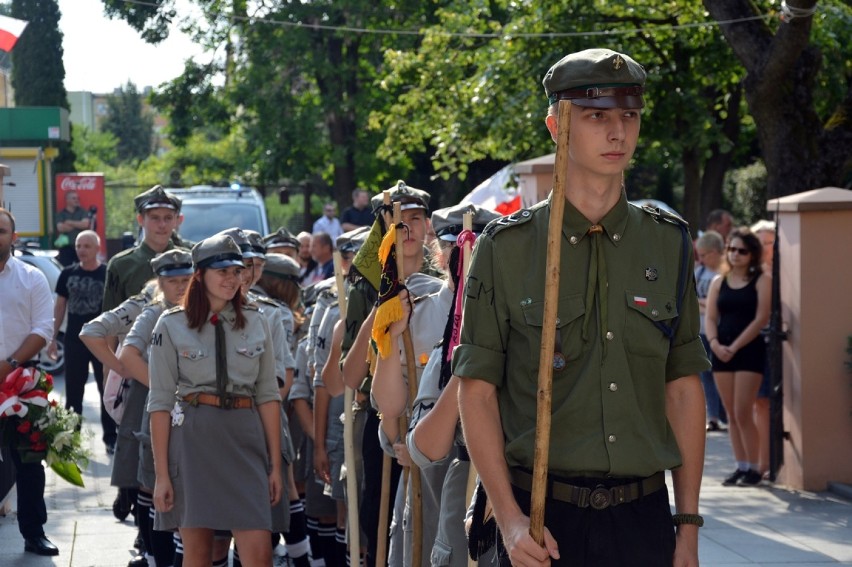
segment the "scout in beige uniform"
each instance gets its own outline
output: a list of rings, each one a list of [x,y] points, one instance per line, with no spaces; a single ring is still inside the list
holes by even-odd
[[[187,289],[193,269],[190,252],[175,248],[156,256],[150,264],[157,277],[159,291],[151,302],[136,319],[124,340],[119,359],[127,370],[126,376],[139,384],[135,387],[145,392],[147,398],[149,380],[148,373],[148,352],[153,329],[161,313],[179,303]],[[174,559],[175,547],[171,533],[153,530],[154,511],[150,505],[154,484],[153,456],[151,452],[149,417],[143,406],[139,429],[133,432],[134,438],[139,441],[137,480],[139,484],[139,501],[147,503],[147,514],[138,514],[137,521],[142,531],[147,531],[150,545],[146,552],[155,559],[156,565],[170,565]]]
[[[545,264],[550,200],[491,223],[477,242],[468,281],[461,341],[453,355],[453,373],[461,377],[460,408],[468,449],[488,494],[507,554],[500,562],[530,565],[641,565],[645,566],[698,565],[698,496],[703,466],[704,402],[698,373],[709,365],[698,335],[698,306],[694,289],[691,239],[679,219],[628,204],[621,184],[639,135],[645,70],[629,56],[604,49],[593,49],[566,56],[549,70],[543,82],[551,107],[545,122],[554,140],[557,132],[556,105],[561,98],[572,101],[561,252],[561,265],[552,395],[552,432],[550,439],[550,487],[545,508],[545,547],[538,546],[529,534],[530,483],[535,437],[538,360],[542,331]],[[664,471],[673,470],[676,516],[671,518]]]
[[[249,567],[271,564],[271,507],[281,498],[280,406],[272,341],[266,320],[256,307],[245,305],[240,289],[242,253],[231,237],[221,235],[200,241],[191,251],[196,270],[182,306],[163,313],[152,334],[150,361],[151,390],[148,401],[156,477],[154,497],[156,529],[180,529],[187,565],[210,564],[214,530],[231,530],[242,553],[242,564]]]

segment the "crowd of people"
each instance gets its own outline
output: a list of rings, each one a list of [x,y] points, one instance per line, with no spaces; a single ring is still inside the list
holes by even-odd
[[[134,204],[144,239],[100,265],[97,233],[84,229],[74,236],[78,261],[61,273],[53,312],[35,314],[16,336],[3,337],[2,375],[55,339],[63,316],[68,313],[66,403],[79,412],[90,361],[101,393],[111,378],[124,383],[119,424],[113,408],[102,406],[103,443],[114,456],[111,483],[131,505],[138,529],[138,554],[128,567],[233,565],[269,566],[282,539],[290,562],[299,567],[347,566],[352,556],[365,566],[468,565],[470,555],[486,565],[697,565],[699,495],[705,431],[729,430],[737,468],[725,484],[756,485],[768,467],[768,411],[759,394],[766,375],[763,337],[769,311],[772,224],[734,231],[731,214],[715,211],[694,247],[686,223],[673,214],[628,204],[622,178],[638,141],[646,74],[642,66],[625,54],[596,48],[568,55],[553,65],[544,80],[549,135],[558,141],[561,100],[571,114],[562,234],[562,260],[553,362],[552,421],[543,541],[530,536],[539,347],[544,333],[544,279],[551,199],[505,217],[469,204],[430,211],[430,194],[401,182],[377,196],[359,188],[339,221],[335,204],[327,203],[312,233],[291,234],[285,227],[265,236],[236,226],[191,245],[180,240],[181,201],[158,186],[136,197]],[[42,497],[45,476],[24,463],[29,480],[19,483],[19,521],[27,550],[47,556],[59,553],[42,531],[47,517]],[[0,209],[0,275],[33,295],[50,291],[6,250],[14,237],[13,215]],[[665,485],[665,470],[673,470],[674,515]],[[397,235],[397,247],[389,251],[382,235]],[[352,453],[347,455],[344,429],[352,429]],[[346,387],[354,391],[352,407],[346,407]]]

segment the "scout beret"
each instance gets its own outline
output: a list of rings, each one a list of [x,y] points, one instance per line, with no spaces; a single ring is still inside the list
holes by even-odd
[[[642,66],[627,55],[606,49],[589,49],[565,56],[549,69],[542,82],[551,105],[562,99],[567,99],[580,106],[599,108],[644,108],[643,92],[646,74]]]
[[[177,248],[162,253],[154,257],[150,262],[152,269],[157,276],[170,276],[191,275],[194,271],[192,257],[188,250]]]
[[[256,231],[252,230],[243,230],[247,237],[250,245],[253,251],[256,255],[256,257],[265,257],[266,251],[266,247],[263,242],[263,238],[261,234]]]
[[[203,268],[216,269],[224,268],[232,266],[237,266],[244,267],[242,252],[232,237],[225,234],[219,233],[199,242],[193,247],[191,252],[193,263],[197,269]]]
[[[181,208],[181,200],[176,196],[165,191],[163,187],[159,185],[155,185],[154,187],[138,195],[134,199],[134,205],[137,213],[141,214],[147,210],[157,208],[168,208],[179,212]]]
[[[275,232],[267,235],[263,237],[263,241],[267,249],[270,248],[287,247],[291,247],[295,249],[299,249],[300,243],[296,236],[282,226]]]
[[[372,227],[363,226],[342,234],[335,240],[336,248],[342,253],[354,253],[359,250],[366,240]]]
[[[216,235],[223,235],[230,236],[240,249],[243,258],[263,257],[263,255],[256,252],[253,248],[245,231],[236,227],[234,227],[220,232]]]
[[[391,203],[401,202],[401,210],[420,208],[428,211],[428,204],[431,196],[425,191],[408,186],[404,181],[399,180],[395,186],[389,188]],[[383,204],[383,193],[380,193],[371,198],[371,206],[374,214],[377,213]]]
[[[298,281],[300,273],[300,267],[298,263],[288,256],[282,254],[272,253],[266,254],[266,262],[263,268],[263,275],[269,275],[288,280]]]
[[[458,204],[454,206],[437,210],[433,213],[431,218],[433,227],[437,237],[443,240],[454,241],[463,228],[463,215],[470,212],[473,216],[472,223],[472,229],[474,233],[480,234],[489,222],[502,216],[497,213],[470,203]]]

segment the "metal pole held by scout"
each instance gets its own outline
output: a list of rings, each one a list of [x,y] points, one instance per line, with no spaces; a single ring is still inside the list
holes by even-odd
[[[354,390],[344,384],[344,451],[346,471],[347,502],[347,509],[349,529],[348,535],[349,545],[350,565],[358,565],[360,561],[360,525],[359,520],[357,472],[355,463],[354,442],[354,416],[353,412]],[[340,320],[345,325],[348,306],[342,266],[342,259],[339,251],[334,251],[333,258],[335,275],[338,297]]]
[[[386,564],[388,541],[388,521],[390,505],[390,491],[392,462],[390,456],[384,452],[382,466],[382,483],[379,510],[376,556],[376,566],[382,566]],[[392,220],[391,215],[387,213],[387,209],[390,205],[391,201],[389,189],[383,192],[383,204],[384,206],[382,214],[384,222],[385,230],[389,229]]]
[[[413,462],[408,469],[408,475],[412,490],[412,512],[413,534],[412,567],[420,567],[422,552],[422,505],[421,480],[419,468]],[[408,386],[408,415],[413,416],[413,404],[417,396],[418,385],[415,354],[410,329],[406,328],[402,335],[407,368]],[[398,276],[400,283],[404,283],[405,279],[403,250],[405,237],[405,233],[401,230],[396,231],[396,247]],[[398,226],[402,222],[401,211],[401,203],[394,203],[393,216],[393,223]],[[404,414],[400,420],[400,435],[404,444],[408,428],[408,419]],[[411,298],[409,292],[409,303]]]
[[[568,163],[568,149],[571,109],[571,101],[561,99],[558,106],[558,122],[557,145],[549,219],[545,275],[544,314],[540,351],[537,396],[537,408],[530,520],[530,534],[539,545],[544,545],[544,517],[550,440],[553,363],[558,307],[562,226],[564,210],[566,175]]]

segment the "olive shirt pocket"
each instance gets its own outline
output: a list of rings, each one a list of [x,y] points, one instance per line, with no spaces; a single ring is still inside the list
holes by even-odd
[[[585,312],[584,298],[582,294],[573,294],[559,299],[557,309],[557,318],[556,325],[558,332],[557,339],[560,343],[560,351],[568,361],[580,359],[584,349],[582,338],[582,319]],[[528,326],[536,328],[538,337],[536,342],[540,344],[540,340],[544,321],[544,301],[531,301],[522,303],[522,309],[525,321]]]
[[[651,293],[641,290],[625,290],[625,298],[627,307],[625,317],[625,344],[628,351],[633,354],[641,356],[658,357],[667,357],[670,345],[670,340],[666,333],[666,329],[672,329],[672,325],[678,314],[676,296],[663,293]]]

